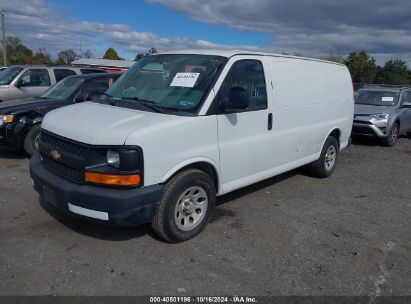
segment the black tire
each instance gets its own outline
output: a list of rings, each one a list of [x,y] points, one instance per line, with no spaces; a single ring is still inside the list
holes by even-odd
[[[335,137],[329,136],[325,142],[319,159],[310,164],[309,168],[309,172],[312,176],[320,178],[325,178],[330,176],[333,172],[335,168],[338,157],[339,149],[339,143]],[[332,155],[334,155],[334,160],[331,166],[330,157]],[[330,152],[330,155],[327,155],[327,152]]]
[[[206,226],[210,218],[216,199],[216,192],[214,182],[207,174],[200,170],[196,169],[189,169],[178,174],[169,181],[165,186],[163,194],[156,214],[153,220],[152,225],[153,229],[160,237],[169,242],[175,243],[185,241],[192,238],[200,233]],[[176,224],[177,204],[182,207],[181,198],[186,191],[194,187],[198,187],[204,190],[208,198],[207,207],[201,219],[192,230],[186,231],[180,229]],[[194,212],[198,212],[196,208]]]
[[[399,136],[399,127],[398,123],[394,123],[390,129],[388,137],[385,139],[384,140],[384,145],[388,147],[393,147],[395,144]]]
[[[37,144],[41,126],[39,124],[34,126],[28,131],[28,132],[25,137],[23,146],[25,151],[30,157],[34,155],[34,154],[38,152],[37,148]]]

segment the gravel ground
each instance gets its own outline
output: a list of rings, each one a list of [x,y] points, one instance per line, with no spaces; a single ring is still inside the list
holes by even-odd
[[[335,174],[327,179],[317,179],[306,176],[301,170],[296,170],[246,188],[220,198],[211,222],[201,235],[187,242],[173,245],[165,243],[158,239],[148,225],[128,229],[103,226],[62,217],[41,207],[37,193],[32,188],[28,173],[28,160],[22,154],[0,153],[0,295],[278,295],[411,295],[411,140],[402,137],[394,148],[381,147],[372,140],[359,140],[341,153]]]

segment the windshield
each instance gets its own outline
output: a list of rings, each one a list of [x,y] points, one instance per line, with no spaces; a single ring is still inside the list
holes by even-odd
[[[355,103],[360,104],[374,105],[381,106],[392,106],[397,104],[400,92],[386,91],[376,91],[364,90],[360,90],[357,94],[355,99]]]
[[[67,77],[62,80],[53,86],[40,96],[41,98],[50,99],[61,100],[65,100],[71,96],[80,86],[85,80],[85,78],[81,77]]]
[[[0,85],[7,85],[11,83],[12,81],[16,76],[18,74],[23,70],[23,68],[17,67],[10,67],[0,72]]]
[[[226,58],[215,56],[191,55],[156,55],[154,56],[146,56],[130,69],[126,74],[122,75],[102,99],[114,105],[160,112],[179,112],[194,113],[201,107],[203,100],[207,95],[227,60]]]

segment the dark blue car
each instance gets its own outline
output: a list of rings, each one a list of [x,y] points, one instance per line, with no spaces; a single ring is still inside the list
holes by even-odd
[[[121,74],[94,74],[80,75],[68,77],[57,83],[39,97],[31,99],[16,100],[0,103],[0,148],[17,150],[24,148],[25,152],[31,156],[37,151],[37,147],[41,122],[46,113],[54,109],[80,102],[100,97]]]

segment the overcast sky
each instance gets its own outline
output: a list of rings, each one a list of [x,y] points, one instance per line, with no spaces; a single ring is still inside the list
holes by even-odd
[[[43,46],[53,55],[60,49],[72,48],[79,52],[81,40],[82,49],[91,49],[97,56],[101,56],[105,49],[110,46],[118,50],[121,55],[127,58],[133,58],[137,52],[146,52],[152,45],[161,51],[191,48],[228,48],[258,50],[277,52],[297,52],[316,57],[329,54],[345,55],[349,52],[365,49],[371,53],[380,65],[390,58],[402,58],[411,64],[411,0],[343,0],[339,1],[321,0],[297,0],[293,1],[275,0],[162,0],[132,1],[62,0],[58,1],[42,0],[0,0],[0,6],[6,10],[6,22],[7,34],[20,37],[25,44],[34,49]]]

